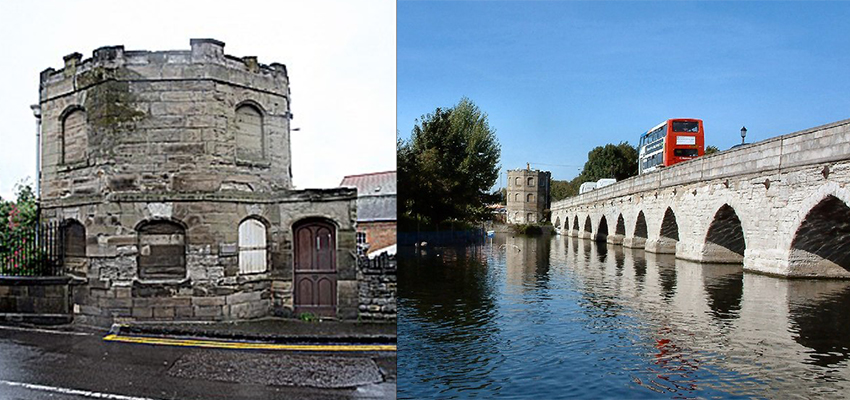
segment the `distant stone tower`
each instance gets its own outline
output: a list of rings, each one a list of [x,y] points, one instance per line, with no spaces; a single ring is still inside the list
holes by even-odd
[[[224,43],[213,39],[192,39],[190,51],[126,51],[123,46],[102,47],[85,61],[78,52],[66,56],[63,70],[47,69],[41,73],[39,110],[42,136],[40,190],[44,219],[63,223],[67,270],[85,283],[74,288],[74,313],[82,320],[103,325],[122,320],[180,319],[185,320],[228,320],[308,313],[344,318],[357,318],[357,290],[355,252],[356,191],[349,188],[292,190],[289,78],[284,64],[259,64],[256,57],[235,57],[224,54]]]
[[[507,222],[511,224],[521,224],[542,222],[544,211],[550,207],[550,183],[551,173],[547,171],[541,171],[529,167],[525,169],[507,170],[508,181],[507,188]]]

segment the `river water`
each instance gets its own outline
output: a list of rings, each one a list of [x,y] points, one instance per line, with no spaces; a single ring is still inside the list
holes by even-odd
[[[478,246],[430,248],[422,251],[402,247],[399,254],[398,397],[411,399],[494,398],[845,398],[850,396],[850,281],[790,280],[742,272],[742,265],[700,264],[626,248],[560,236],[538,238],[497,235]]]

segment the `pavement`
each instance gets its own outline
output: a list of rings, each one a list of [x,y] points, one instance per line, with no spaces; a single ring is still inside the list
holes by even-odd
[[[135,322],[114,326],[110,333],[125,335],[145,335],[218,339],[241,341],[256,341],[272,343],[350,344],[396,344],[396,324],[379,322],[335,321],[322,320],[318,321],[304,321],[292,319],[272,318],[231,322]]]

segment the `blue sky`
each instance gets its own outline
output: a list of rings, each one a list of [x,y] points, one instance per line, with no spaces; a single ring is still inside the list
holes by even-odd
[[[553,173],[553,179],[571,179],[577,175],[590,150],[596,146],[624,141],[636,144],[639,134],[668,118],[703,118],[707,144],[726,149],[740,142],[740,127],[747,126],[747,143],[850,118],[850,2],[536,2],[460,2],[402,1],[398,2],[397,129],[401,138],[408,138],[417,118],[438,108],[452,106],[464,95],[486,112],[502,146],[502,169],[524,168],[526,162]]]
[[[396,3],[389,0],[296,0],[252,2],[250,8],[229,0],[149,0],[141,4],[105,0],[55,1],[3,1],[0,5],[0,47],[6,56],[0,66],[0,196],[14,200],[14,185],[23,179],[34,184],[36,173],[36,124],[30,105],[38,102],[39,73],[47,68],[62,69],[64,55],[79,51],[85,59],[91,58],[93,50],[103,46],[124,45],[127,50],[189,50],[191,38],[213,38],[226,42],[225,53],[236,57],[256,56],[261,64],[278,62],[286,65],[290,79],[293,115],[291,141],[293,181],[297,188],[337,187],[345,175],[395,170],[395,134],[394,123],[395,97]]]

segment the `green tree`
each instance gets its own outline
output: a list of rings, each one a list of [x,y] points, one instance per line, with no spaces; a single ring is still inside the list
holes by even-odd
[[[12,233],[16,231],[34,227],[38,222],[38,214],[36,198],[30,184],[25,181],[22,181],[16,184],[15,189],[16,201],[7,201],[0,198],[0,249],[5,248],[11,237]]]
[[[588,159],[579,175],[570,181],[553,180],[551,184],[551,191],[552,201],[558,201],[578,194],[581,184],[587,182],[594,182],[600,179],[613,178],[619,181],[637,175],[638,171],[638,151],[627,142],[622,142],[617,145],[609,144],[592,149],[588,154]]]
[[[570,196],[574,195],[572,188],[573,184],[572,181],[558,180],[553,179],[550,183],[550,193],[552,202],[558,201]]]
[[[622,180],[638,174],[638,153],[636,149],[626,142],[622,142],[617,145],[608,144],[594,148],[588,154],[588,159],[580,175],[584,177],[584,181],[594,181],[606,178],[612,178]]]
[[[470,99],[462,98],[458,104],[448,109],[437,108],[433,113],[423,115],[414,127],[409,141],[397,140],[398,168],[398,184],[403,189],[399,193],[402,215],[400,219],[401,229],[408,229],[411,222],[430,225],[446,221],[478,221],[487,213],[484,205],[491,197],[488,191],[498,178],[500,149],[494,130],[489,125],[486,115]]]
[[[705,155],[707,155],[719,152],[719,149],[715,146],[710,145],[705,148],[704,156]]]

